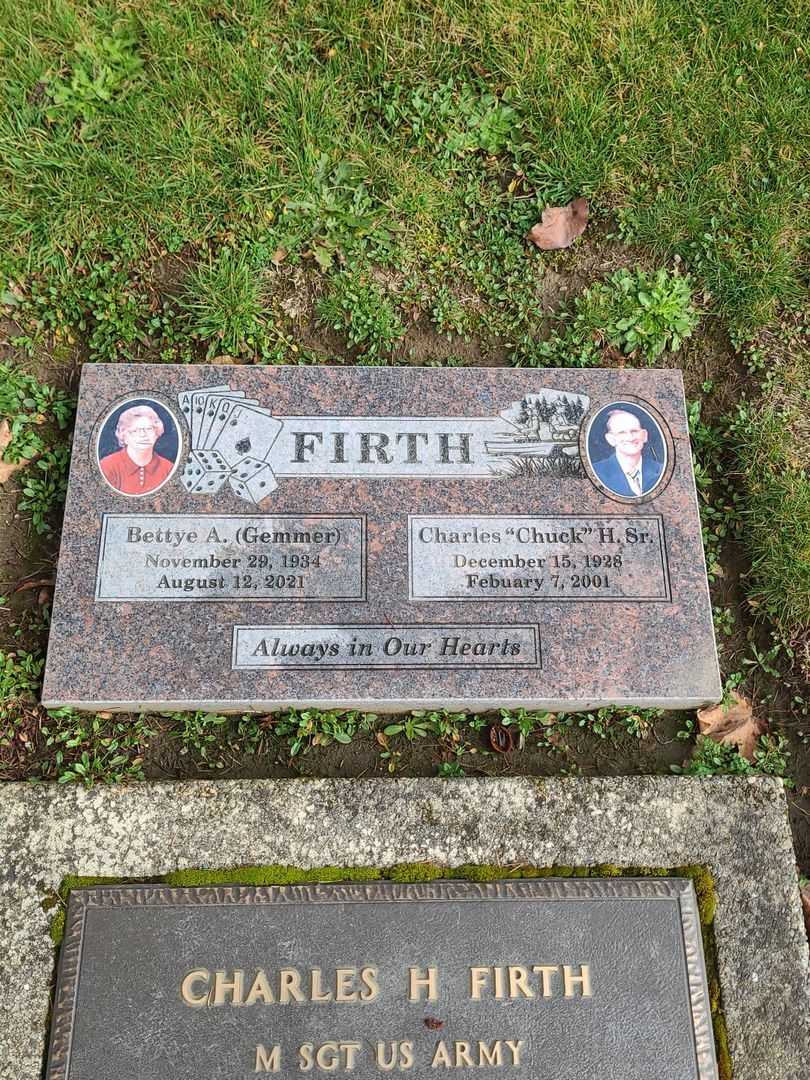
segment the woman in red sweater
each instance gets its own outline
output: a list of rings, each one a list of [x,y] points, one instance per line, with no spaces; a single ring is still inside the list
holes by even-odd
[[[100,468],[107,481],[118,491],[126,495],[136,495],[148,493],[161,486],[171,473],[174,464],[154,451],[157,440],[164,434],[164,425],[156,411],[149,406],[137,405],[123,411],[118,420],[115,433],[120,449],[99,460]]]

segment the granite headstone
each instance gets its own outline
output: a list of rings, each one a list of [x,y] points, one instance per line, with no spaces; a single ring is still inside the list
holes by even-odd
[[[121,366],[86,365],[82,377],[43,697],[47,707],[263,710],[303,704],[391,711],[421,707],[484,708],[492,706],[569,709],[612,703],[676,708],[697,706],[720,698],[720,685],[680,372],[669,370],[578,370]]]
[[[600,1076],[630,1080],[716,1080],[717,1074],[698,913],[692,883],[685,879],[574,879],[553,881],[449,882],[176,889],[151,886],[100,887],[71,894],[56,990],[47,1080],[101,1080],[112,1077],[164,1080],[224,1080],[259,1075],[374,1075],[524,1077],[578,1080]]]

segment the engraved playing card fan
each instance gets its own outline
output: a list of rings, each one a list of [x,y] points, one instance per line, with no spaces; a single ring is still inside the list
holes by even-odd
[[[244,392],[231,391],[227,385],[211,387],[192,393],[182,393],[178,399],[189,428],[191,449],[180,481],[191,494],[216,494],[227,481],[235,495],[258,506],[277,486],[277,481],[268,462],[271,449],[283,424],[253,399],[246,399]]]

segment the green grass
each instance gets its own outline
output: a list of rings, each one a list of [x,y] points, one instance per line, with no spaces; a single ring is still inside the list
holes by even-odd
[[[144,779],[143,755],[152,733],[142,717],[118,718],[108,713],[92,715],[76,712],[66,707],[49,711],[42,724],[42,736],[49,753],[41,763],[41,774],[43,778],[65,783],[77,782],[89,787],[99,783],[118,783],[135,779]]]
[[[237,253],[225,247],[217,257],[198,263],[185,283],[184,293],[179,302],[179,308],[187,315],[188,329],[192,336],[206,344],[208,359],[220,354],[237,356],[261,350],[264,339],[264,325],[261,292],[261,279],[243,251]]]
[[[266,751],[271,726],[267,718],[247,714],[237,717],[199,711],[191,713],[175,713],[161,714],[171,721],[166,730],[170,738],[177,742],[179,756],[200,770],[220,770],[234,765],[242,758],[256,756]]]
[[[39,650],[29,651],[21,649],[9,650],[0,649],[0,777],[5,779],[10,775],[19,777],[20,762],[26,758],[35,738],[36,727],[34,717],[45,661]]]
[[[11,439],[2,452],[2,459],[8,462],[18,462],[30,459],[43,453],[48,447],[42,433],[42,426],[50,423],[64,431],[72,418],[75,402],[69,395],[59,389],[43,383],[33,376],[7,363],[0,362],[0,420],[8,420]]]
[[[778,302],[795,302],[800,294],[799,255],[807,238],[801,210],[808,194],[806,162],[808,99],[801,47],[808,21],[806,5],[793,2],[616,2],[519,4],[517,0],[344,2],[245,0],[225,6],[173,0],[146,0],[136,6],[41,0],[24,5],[0,2],[0,124],[2,271],[18,281],[32,271],[57,276],[110,255],[128,260],[190,245],[250,242],[254,254],[285,248],[291,261],[313,258],[324,269],[357,252],[399,267],[439,265],[466,223],[467,241],[478,245],[476,204],[498,194],[506,225],[518,240],[541,206],[583,194],[592,198],[597,214],[616,213],[623,234],[684,259],[735,323],[746,329],[771,319]]]
[[[39,691],[44,663],[44,657],[24,650],[18,650],[13,652],[0,651],[0,721],[6,722],[15,712],[20,702],[34,702]]]
[[[596,283],[575,299],[572,309],[561,314],[563,325],[546,340],[526,344],[518,362],[536,366],[590,366],[604,363],[603,348],[608,345],[641,363],[654,363],[665,350],[676,352],[697,326],[699,318],[692,302],[691,282],[688,277],[661,268],[653,275],[639,269],[617,271],[605,281]]]
[[[752,761],[742,756],[735,746],[717,741],[707,735],[697,735],[695,750],[683,766],[671,766],[671,770],[678,775],[704,777],[718,775],[738,775],[742,776],[771,775],[786,778],[788,773],[790,753],[787,740],[781,735],[763,735],[759,737]]]
[[[330,277],[328,291],[317,304],[317,314],[322,325],[344,333],[351,348],[357,347],[362,360],[375,361],[389,355],[405,333],[405,329],[393,302],[376,282],[361,272],[342,271]]]
[[[62,445],[44,451],[23,474],[20,482],[21,494],[17,504],[17,510],[29,517],[33,530],[38,534],[48,536],[54,533],[58,527],[56,520],[58,512],[64,503],[67,491],[70,457],[70,452],[68,446]]]
[[[10,441],[0,452],[0,461],[25,464],[25,468],[16,476],[20,492],[16,508],[30,519],[32,529],[39,535],[51,535],[56,527],[56,512],[61,508],[66,494],[70,455],[65,439],[65,430],[71,422],[75,406],[75,400],[66,393],[7,363],[0,363],[0,421],[8,423]]]
[[[58,127],[77,127],[79,137],[83,140],[94,139],[107,108],[125,93],[142,71],[143,61],[138,52],[136,35],[117,26],[113,32],[86,42],[77,42],[75,61],[64,77],[52,77],[46,80],[45,92],[50,102],[45,114],[48,123]]]
[[[751,564],[747,590],[749,602],[758,612],[771,618],[788,638],[806,635],[810,626],[810,454],[807,447],[810,436],[810,353],[805,352],[766,386],[762,401],[740,404],[727,431],[733,451],[736,479],[744,494],[740,507],[740,535],[749,555]]]

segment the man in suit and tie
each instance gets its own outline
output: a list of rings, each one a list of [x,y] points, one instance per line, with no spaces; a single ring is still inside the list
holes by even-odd
[[[643,453],[650,434],[635,414],[617,407],[609,412],[605,436],[606,443],[615,449],[610,457],[592,463],[595,473],[608,489],[618,495],[630,497],[646,494],[659,482],[664,464],[651,453]]]

